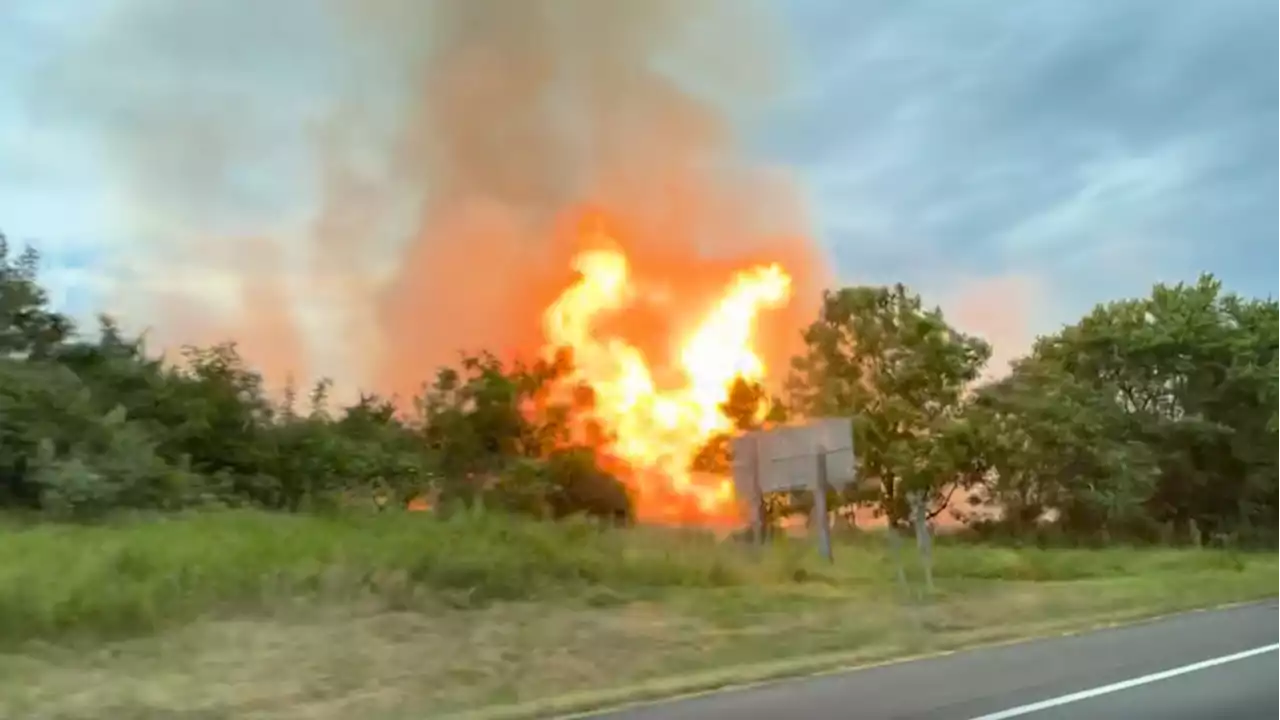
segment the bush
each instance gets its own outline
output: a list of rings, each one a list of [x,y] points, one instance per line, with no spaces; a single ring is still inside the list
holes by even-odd
[[[633,516],[632,500],[625,485],[615,477],[600,469],[591,450],[580,448],[553,450],[547,458],[523,458],[515,460],[492,482],[488,483],[482,496],[484,507],[541,519],[560,520],[576,515],[617,524],[628,524]]]

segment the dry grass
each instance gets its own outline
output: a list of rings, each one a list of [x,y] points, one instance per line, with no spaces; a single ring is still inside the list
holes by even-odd
[[[286,719],[419,718],[519,703],[521,713],[586,706],[637,694],[655,694],[848,662],[937,649],[1275,594],[1277,556],[1175,551],[1029,551],[944,545],[938,549],[938,594],[926,602],[906,602],[878,545],[859,543],[839,547],[836,566],[816,562],[804,546],[774,548],[754,557],[738,546],[642,533],[610,533],[585,549],[578,534],[571,549],[551,543],[560,530],[524,526],[501,529],[488,520],[450,527],[449,532],[495,533],[513,542],[488,545],[497,572],[524,572],[521,583],[499,584],[509,597],[493,602],[460,602],[458,576],[484,587],[484,575],[458,575],[443,566],[451,555],[434,553],[436,568],[371,584],[349,568],[351,557],[414,559],[418,554],[384,547],[327,554],[331,542],[359,544],[367,521],[291,525],[291,551],[253,518],[197,519],[199,533],[173,522],[164,526],[61,530],[43,537],[10,535],[0,573],[0,612],[24,612],[21,597],[91,609],[89,577],[108,582],[93,563],[41,570],[33,551],[98,539],[99,547],[80,546],[85,554],[115,563],[122,546],[137,554],[133,571],[99,594],[113,607],[77,625],[66,611],[45,609],[41,635],[9,633],[9,650],[0,657],[0,716],[28,718],[238,718]],[[222,568],[232,545],[218,528],[245,532],[247,523],[278,548],[236,574]],[[191,583],[182,603],[155,589],[161,576],[181,563],[209,563],[187,571],[189,577],[217,577],[217,584]],[[562,552],[590,566],[598,551],[613,554],[613,571],[592,570],[586,580],[556,567]],[[152,557],[133,540],[155,542],[158,534],[227,551],[157,549]],[[408,539],[442,542],[444,530],[415,523]],[[386,546],[405,541],[396,528],[374,532]],[[324,583],[298,581],[299,567],[329,579]],[[105,633],[96,633],[93,618],[113,619]],[[118,618],[146,619],[128,633]],[[395,577],[396,565],[385,560],[377,572]],[[110,553],[100,547],[107,536],[122,544]],[[320,531],[338,539],[299,538]],[[551,544],[534,548],[529,532]],[[8,583],[22,576],[25,591]],[[538,562],[516,560],[532,552]]]

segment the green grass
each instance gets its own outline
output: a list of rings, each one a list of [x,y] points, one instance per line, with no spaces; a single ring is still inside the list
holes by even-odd
[[[586,523],[542,524],[493,515],[462,515],[444,521],[413,513],[330,518],[230,512],[94,526],[38,525],[14,526],[0,536],[0,642],[84,636],[124,637],[150,632],[206,614],[239,614],[268,609],[283,602],[375,600],[394,610],[432,601],[470,608],[497,601],[533,600],[570,595],[637,597],[672,587],[713,587],[783,579],[804,562],[805,549],[772,549],[761,560],[703,534],[602,530]]]
[[[1173,573],[1202,572],[1241,572],[1258,561],[1258,557],[1231,551],[1116,547],[1104,550],[985,547],[975,545],[948,547],[938,554],[935,565],[937,576],[989,580],[1011,580],[1039,582],[1084,580],[1138,575],[1149,576]]]
[[[808,542],[790,540],[758,549],[695,532],[602,530],[585,524],[539,524],[479,513],[442,520],[418,513],[331,518],[228,512],[82,526],[15,524],[0,527],[0,699],[0,716],[39,717],[38,707],[61,718],[152,717],[407,717],[534,701],[576,692],[633,685],[678,689],[711,671],[733,675],[743,663],[813,663],[812,658],[884,657],[1277,594],[1277,555],[1221,551],[1118,548],[1102,550],[1010,549],[941,541],[935,551],[936,593],[921,598],[916,567],[910,567],[913,593],[904,595],[881,536],[841,541],[832,565],[820,560]]]

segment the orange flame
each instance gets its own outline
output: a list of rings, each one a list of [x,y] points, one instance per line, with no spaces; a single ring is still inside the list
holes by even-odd
[[[763,381],[767,369],[753,347],[756,319],[762,310],[783,307],[791,297],[791,278],[778,263],[738,271],[717,301],[683,342],[671,360],[677,379],[673,387],[661,387],[643,351],[619,336],[602,336],[599,325],[606,316],[629,308],[653,289],[637,285],[631,274],[625,253],[613,248],[583,250],[572,262],[581,277],[558,297],[543,314],[543,328],[550,352],[567,347],[573,354],[574,368],[565,381],[568,386],[588,386],[594,393],[594,404],[577,420],[596,423],[608,437],[601,451],[626,465],[623,475],[636,498],[639,519],[656,522],[694,515],[704,520],[737,518],[738,514],[731,478],[701,476],[690,471],[694,458],[713,436],[733,429],[721,409],[736,378]],[[594,245],[617,246],[604,232],[597,230]]]

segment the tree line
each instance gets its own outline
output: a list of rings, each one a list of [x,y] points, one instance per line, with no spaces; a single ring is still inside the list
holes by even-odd
[[[1280,316],[1275,299],[1250,299],[1225,291],[1218,279],[1206,274],[1192,284],[1156,285],[1149,296],[1100,304],[1077,322],[1043,337],[997,381],[979,382],[992,351],[986,341],[959,331],[905,286],[845,288],[827,292],[778,398],[749,383],[737,382],[723,409],[741,430],[751,427],[767,402],[770,422],[793,416],[852,416],[861,483],[832,502],[873,507],[895,525],[907,523],[915,503],[932,515],[978,502],[1000,512],[965,518],[975,534],[1085,542],[1275,543],[1277,526],[1277,335]],[[0,235],[0,509],[59,519],[90,519],[119,512],[246,506],[281,512],[325,511],[355,504],[390,510],[430,497],[440,511],[474,505],[549,519],[582,513],[624,521],[632,509],[624,486],[599,465],[592,450],[565,442],[573,408],[547,404],[547,387],[568,368],[569,356],[514,364],[485,353],[466,355],[428,381],[408,412],[387,398],[367,394],[346,405],[332,403],[328,382],[275,399],[232,343],[183,349],[179,358],[159,358],[105,315],[90,334],[53,308],[39,282],[35,250],[14,253]],[[703,470],[727,469],[729,442],[714,437],[694,464]],[[805,509],[803,496],[771,500],[771,518]]]

